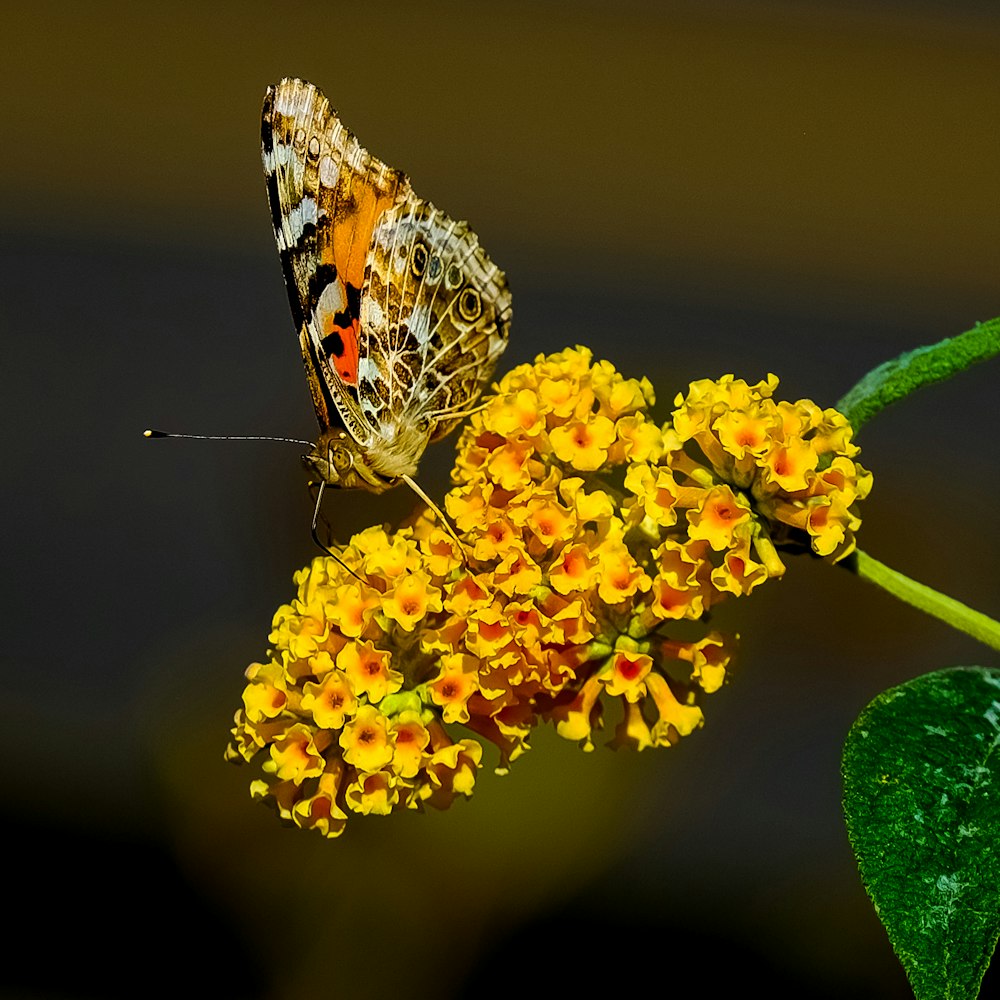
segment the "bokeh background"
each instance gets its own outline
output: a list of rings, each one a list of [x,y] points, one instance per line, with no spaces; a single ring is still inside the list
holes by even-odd
[[[661,418],[690,379],[734,372],[753,381],[774,370],[786,396],[831,404],[874,364],[1000,313],[1000,11],[992,2],[699,2],[259,3],[8,3],[3,16],[6,123],[0,167],[0,312],[4,349],[4,624],[0,802],[8,919],[0,991],[4,996],[438,997],[601,989],[722,994],[764,985],[772,996],[907,997],[906,981],[858,880],[840,814],[839,752],[848,726],[876,692],[924,671],[996,657],[835,568],[794,560],[784,580],[723,611],[721,623],[744,634],[738,675],[706,704],[707,726],[671,751],[584,754],[544,730],[506,779],[483,770],[474,798],[443,814],[353,821],[337,842],[282,827],[246,793],[252,773],[221,761],[246,664],[264,654],[272,610],[291,596],[291,573],[311,557],[309,498],[294,445],[145,442],[141,429],[312,436],[314,424],[272,238],[259,160],[258,114],[265,85],[289,74],[314,80],[374,154],[411,174],[418,193],[472,224],[514,289],[514,334],[502,368],[577,342],[658,387]],[[922,394],[864,427],[862,461],[876,473],[860,542],[874,556],[989,613],[998,614],[996,367],[994,362]],[[329,500],[328,515],[341,535],[408,514],[412,498],[400,490],[379,498],[344,493]],[[420,482],[433,495],[446,489],[450,442],[426,455]]]

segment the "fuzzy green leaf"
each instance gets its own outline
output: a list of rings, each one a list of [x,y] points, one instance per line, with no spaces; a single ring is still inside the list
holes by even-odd
[[[1000,317],[978,324],[970,330],[932,345],[915,349],[877,367],[862,378],[836,405],[836,409],[845,414],[856,431],[869,419],[882,409],[925,385],[945,380],[976,363],[989,359],[1000,353]]]
[[[975,1000],[1000,931],[1000,670],[964,666],[922,676],[880,694],[867,706],[849,732],[843,753],[844,803],[848,832],[864,883],[918,1000]]]

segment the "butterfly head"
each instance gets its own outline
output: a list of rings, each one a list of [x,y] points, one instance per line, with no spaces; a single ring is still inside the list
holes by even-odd
[[[370,492],[381,492],[397,484],[400,479],[378,473],[372,467],[365,451],[344,429],[329,429],[323,433],[312,450],[302,457],[308,471],[330,486],[348,489],[364,489]]]

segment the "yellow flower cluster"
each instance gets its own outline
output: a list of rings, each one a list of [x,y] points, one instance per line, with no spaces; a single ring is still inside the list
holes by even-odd
[[[464,430],[445,508],[464,546],[427,513],[393,534],[376,527],[355,536],[334,558],[320,557],[296,576],[297,597],[275,614],[268,661],[251,666],[228,757],[246,761],[265,751],[264,776],[250,787],[287,821],[337,837],[351,812],[385,814],[399,808],[447,807],[457,795],[471,795],[485,740],[499,747],[501,771],[528,747],[529,732],[541,720],[553,720],[559,733],[588,749],[603,720],[603,702],[617,698],[622,709],[611,745],[637,748],[671,745],[703,723],[700,698],[722,686],[732,653],[732,639],[700,626],[710,608],[729,595],[741,595],[784,570],[774,546],[810,544],[815,552],[837,558],[849,552],[858,520],[851,505],[867,493],[871,477],[852,461],[851,429],[839,414],[807,403],[773,403],[774,376],[754,387],[731,378],[695,383],[668,425],[660,427],[646,416],[654,397],[648,380],[625,379],[610,365],[578,347],[520,366],[505,376]],[[458,724],[469,734],[456,740],[448,730]]]

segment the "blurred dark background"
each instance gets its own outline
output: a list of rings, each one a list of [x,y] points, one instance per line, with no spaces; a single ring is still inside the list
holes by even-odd
[[[289,74],[314,80],[374,154],[411,174],[418,193],[472,224],[514,289],[513,341],[500,369],[576,342],[657,386],[661,418],[693,377],[780,375],[783,397],[831,404],[874,364],[999,314],[1000,13],[994,3],[664,3],[329,3],[7,5],[4,16],[7,123],[0,166],[6,511],[1,804],[9,918],[0,994],[52,998],[203,994],[224,997],[470,996],[505,986],[532,996],[553,974],[560,989],[699,990],[713,996],[764,985],[772,996],[907,997],[906,981],[856,875],[840,812],[839,752],[849,724],[878,691],[922,672],[996,656],[840,571],[808,560],[793,561],[784,580],[725,610],[720,623],[744,634],[737,676],[706,703],[707,726],[670,752],[584,754],[544,730],[506,779],[483,770],[475,797],[443,814],[352,821],[340,842],[284,829],[246,793],[252,773],[221,762],[247,663],[263,655],[272,611],[292,596],[291,573],[313,556],[305,479],[295,446],[143,441],[142,428],[311,436],[315,429],[268,219],[258,148],[258,116],[265,85]],[[872,555],[995,616],[998,612],[996,362],[922,394],[864,427],[862,461],[876,473],[860,542]],[[412,498],[401,491],[379,498],[338,494],[327,510],[340,535],[409,513]],[[441,495],[454,449],[446,442],[425,456],[421,484]]]

